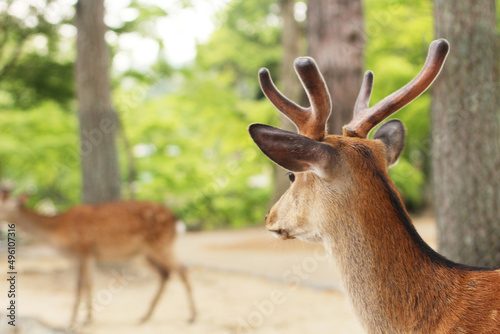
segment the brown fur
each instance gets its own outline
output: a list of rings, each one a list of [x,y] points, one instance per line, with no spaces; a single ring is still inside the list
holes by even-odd
[[[411,82],[372,107],[368,108],[373,85],[373,73],[367,72],[355,105],[353,122],[343,127],[343,136],[326,136],[325,125],[331,111],[329,104],[318,104],[317,108],[303,109],[284,97],[269,81],[268,74],[261,78],[261,87],[268,98],[283,114],[288,115],[305,137],[261,124],[252,124],[249,128],[250,135],[262,151],[274,162],[295,173],[295,179],[290,188],[272,208],[266,220],[266,226],[275,236],[283,239],[296,238],[311,242],[322,242],[338,263],[347,292],[360,319],[369,333],[440,333],[500,333],[500,271],[469,267],[451,262],[432,250],[417,233],[398,193],[387,172],[388,167],[394,163],[404,147],[404,126],[400,121],[392,120],[381,126],[374,135],[374,140],[365,139],[374,126],[410,102],[425,90],[437,76],[444,63],[449,50],[448,41],[441,39],[431,43],[428,56],[421,72]],[[303,84],[311,103],[329,92],[314,61],[299,58],[296,64],[307,64],[298,75],[314,83]]]
[[[500,271],[469,267],[451,262],[432,250],[418,235],[387,172],[387,155],[382,141],[328,135],[323,142],[335,147],[341,157],[331,174],[321,178],[312,172],[296,173],[294,182],[289,190],[271,210],[266,222],[268,230],[282,230],[281,238],[298,237],[307,241],[322,241],[340,267],[344,284],[357,314],[369,333],[500,333]]]
[[[127,260],[136,255],[143,254],[159,274],[161,279],[160,286],[143,320],[147,320],[151,317],[171,272],[178,272],[187,290],[191,315],[190,321],[194,321],[195,315],[195,308],[191,293],[191,288],[184,269],[176,260],[173,251],[173,244],[176,234],[176,218],[170,210],[158,204],[148,202],[124,201],[95,205],[82,205],[76,206],[61,214],[51,217],[40,214],[26,208],[15,199],[3,198],[0,203],[0,218],[16,224],[28,232],[42,237],[52,245],[76,257],[78,264],[78,285],[76,299],[71,322],[74,326],[77,318],[77,311],[83,295],[87,297],[87,321],[90,322],[92,317],[91,296],[91,264],[93,259],[104,261]]]

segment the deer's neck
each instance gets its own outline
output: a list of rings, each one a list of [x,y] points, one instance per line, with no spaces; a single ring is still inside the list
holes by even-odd
[[[55,234],[61,223],[60,216],[46,216],[33,211],[26,208],[22,208],[13,214],[10,220],[14,223],[19,225],[22,229],[31,234],[35,236],[51,239],[53,238]]]
[[[364,199],[362,194],[355,199],[356,213],[342,221],[333,221],[328,225],[337,230],[330,233],[335,239],[326,242],[341,271],[344,285],[356,311],[370,333],[390,333],[409,332],[424,333],[440,320],[440,316],[454,293],[450,287],[450,280],[460,279],[458,274],[449,275],[456,270],[453,264],[434,252],[420,237],[413,226],[409,217],[393,184],[386,174],[379,177],[379,198],[368,197],[374,192],[362,192],[368,194]]]

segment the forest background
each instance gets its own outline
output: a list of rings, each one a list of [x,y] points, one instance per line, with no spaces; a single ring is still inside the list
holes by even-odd
[[[283,24],[280,15],[279,1],[267,0],[219,2],[219,9],[211,19],[214,29],[208,38],[196,44],[196,58],[180,64],[170,60],[167,55],[176,53],[161,37],[162,21],[192,10],[197,1],[167,1],[162,4],[134,0],[108,12],[106,19],[109,30],[106,36],[112,55],[112,101],[122,123],[118,144],[124,199],[132,197],[165,203],[185,221],[190,229],[208,229],[224,227],[239,227],[261,223],[273,193],[274,181],[273,166],[256,148],[245,130],[252,121],[279,126],[279,114],[262,94],[258,85],[257,74],[260,67],[268,67],[279,84],[284,50],[281,41]],[[0,3],[0,159],[0,183],[11,185],[17,193],[28,192],[31,196],[29,204],[45,211],[63,210],[81,202],[80,146],[76,110],[74,69],[76,32],[73,21],[75,2],[70,0],[22,1],[14,0]],[[432,1],[365,0],[364,4],[365,40],[364,67],[375,72],[376,82],[372,100],[373,104],[409,82],[419,71],[424,62],[429,44],[434,38]],[[426,93],[395,115],[404,122],[408,130],[406,149],[397,166],[390,170],[391,177],[402,194],[408,208],[413,212],[421,212],[431,206],[430,175],[430,94]],[[301,28],[305,26],[306,2],[296,1],[295,19]],[[149,63],[134,60],[132,49],[147,45]],[[99,135],[88,133],[90,143],[99,142]],[[307,47],[304,39],[300,53],[307,56]],[[136,168],[130,168],[132,159]]]

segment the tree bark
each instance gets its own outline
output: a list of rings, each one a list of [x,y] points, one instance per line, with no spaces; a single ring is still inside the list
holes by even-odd
[[[332,98],[333,110],[328,125],[330,134],[341,134],[343,125],[348,124],[352,118],[352,112],[363,78],[363,53],[365,42],[362,7],[361,0],[316,0],[308,2],[307,18],[308,28],[309,53],[316,61],[324,77]]]
[[[500,129],[498,107],[499,90],[497,85],[498,79],[497,15],[496,0],[477,1],[469,0],[452,1],[444,0],[434,0],[436,38],[446,38],[450,43],[451,49],[446,64],[433,88],[432,115],[433,139],[432,159],[435,206],[439,235],[438,240],[440,252],[451,259],[465,264],[490,267],[500,266]]]
[[[109,74],[109,56],[108,47],[104,38],[106,27],[104,23],[104,0],[81,0],[77,2],[76,25],[78,31],[77,40],[76,80],[77,86],[78,109],[80,124],[82,174],[82,198],[84,203],[97,203],[111,201],[120,199],[120,174],[115,143],[115,133],[118,128],[117,117],[111,104]]]
[[[299,56],[300,42],[302,36],[298,22],[294,19],[294,10],[295,0],[280,0],[280,12],[283,25],[282,39],[283,53],[281,72],[281,89],[284,95],[293,101],[300,104],[304,95],[302,88],[294,70],[294,60]],[[275,189],[271,203],[275,203],[289,187],[290,183],[288,176],[286,174],[286,170],[276,164],[274,168],[275,179]],[[280,128],[292,132],[297,132],[297,128],[287,117],[280,113]]]

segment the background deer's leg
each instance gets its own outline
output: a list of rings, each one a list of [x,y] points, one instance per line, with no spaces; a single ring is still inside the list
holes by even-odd
[[[150,305],[149,309],[141,320],[141,323],[148,321],[151,317],[164,290],[166,283],[170,277],[171,269],[171,265],[167,261],[163,261],[156,256],[148,256],[147,259],[150,264],[157,270],[160,275],[160,284],[158,289]]]
[[[84,289],[86,293],[87,307],[87,313],[85,321],[85,324],[89,324],[93,322],[93,318],[92,295],[92,277],[93,259],[89,256],[85,257],[84,272]]]
[[[196,317],[196,309],[194,301],[192,294],[192,289],[187,274],[187,268],[183,265],[178,265],[177,270],[184,285],[185,286],[188,299],[189,306],[191,315],[189,321],[191,323],[195,321]]]
[[[88,263],[87,255],[83,255],[78,258],[77,286],[76,296],[71,319],[70,327],[74,327],[76,324],[78,316],[78,311],[80,303],[81,303],[82,295],[87,286],[86,280],[87,270],[87,261]]]

